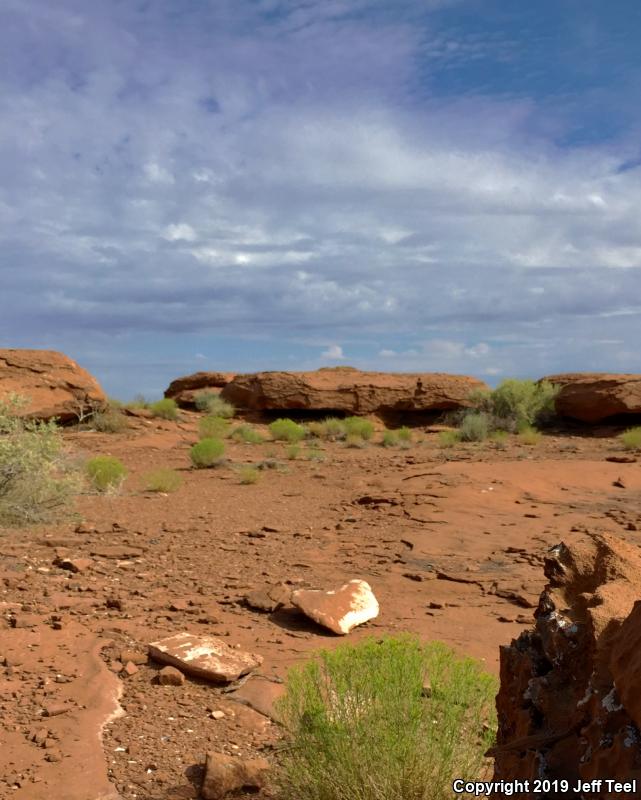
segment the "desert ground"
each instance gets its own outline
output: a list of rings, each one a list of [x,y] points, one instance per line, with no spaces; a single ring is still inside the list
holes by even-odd
[[[282,443],[244,444],[227,440],[226,463],[214,469],[192,469],[187,450],[197,439],[198,413],[183,409],[177,422],[134,415],[122,434],[65,429],[65,442],[79,458],[109,454],[120,458],[130,473],[119,493],[86,493],[77,498],[77,517],[60,523],[0,531],[0,713],[0,797],[24,800],[82,800],[115,797],[131,800],[174,800],[198,797],[205,753],[210,750],[249,757],[278,758],[280,730],[269,714],[289,667],[316,650],[367,636],[405,631],[446,642],[460,652],[482,660],[488,670],[498,675],[499,648],[533,624],[533,613],[546,580],[541,567],[551,546],[579,541],[588,532],[608,531],[636,545],[641,535],[641,471],[635,457],[623,453],[614,426],[548,432],[538,444],[528,447],[512,435],[503,447],[487,442],[441,447],[438,425],[424,423],[413,428],[412,444],[405,449],[381,447],[375,440],[361,448],[348,448],[341,442],[322,442],[319,457],[289,459]],[[262,664],[242,686],[220,687],[190,677],[181,685],[159,685],[154,681],[162,665],[147,658],[147,644],[183,630],[220,636],[234,646],[262,656]],[[343,637],[332,635],[289,606],[270,613],[250,607],[246,595],[276,583],[332,590],[355,577],[369,582],[380,604],[380,616]],[[182,487],[170,494],[146,491],[143,475],[155,467],[172,467],[184,477]],[[245,464],[261,465],[260,478],[253,486],[240,484],[238,467]]]

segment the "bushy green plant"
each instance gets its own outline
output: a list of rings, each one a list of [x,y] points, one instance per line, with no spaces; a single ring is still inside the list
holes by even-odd
[[[394,447],[398,445],[398,437],[395,431],[391,430],[385,430],[382,436],[381,443],[383,447]]]
[[[50,521],[66,512],[73,497],[80,489],[82,480],[79,470],[75,468],[64,449],[62,438],[55,422],[37,422],[26,419],[21,415],[28,401],[18,395],[12,394],[0,400],[0,526],[21,525]]]
[[[225,448],[224,444],[221,440],[214,438],[204,438],[190,448],[190,457],[193,465],[197,468],[208,468],[216,465],[224,455]]]
[[[348,448],[356,448],[360,449],[366,447],[367,443],[359,434],[351,433],[346,436],[345,441],[345,446]]]
[[[300,442],[305,436],[305,430],[303,426],[288,418],[281,418],[272,422],[269,426],[270,433],[273,439],[279,441],[286,441],[292,443]]]
[[[183,481],[182,476],[175,470],[168,468],[159,468],[147,473],[145,477],[146,489],[153,492],[170,493],[179,489]]]
[[[534,428],[530,426],[522,426],[517,435],[518,442],[530,446],[534,446],[540,443],[542,439],[542,434]]]
[[[120,410],[121,406],[114,406],[110,403],[104,408],[98,408],[92,412],[89,422],[91,428],[97,432],[110,433],[118,433],[128,429],[129,425],[127,418],[124,413]]]
[[[194,400],[196,408],[200,411],[206,411],[209,415],[229,419],[233,417],[235,413],[235,409],[233,405],[222,398],[219,393],[206,390],[195,395]]]
[[[173,421],[178,419],[178,407],[176,401],[171,398],[164,398],[151,404],[149,408],[154,416],[167,420]]]
[[[459,431],[460,440],[467,442],[478,442],[483,441],[487,438],[490,431],[491,422],[489,417],[486,413],[480,412],[468,412],[463,418]]]
[[[507,444],[509,436],[508,432],[499,429],[491,432],[489,436],[490,441],[499,449],[504,449]]]
[[[262,434],[250,425],[243,424],[234,429],[231,434],[231,438],[242,443],[253,444],[259,444],[265,441]]]
[[[199,434],[200,438],[226,438],[230,436],[231,432],[231,425],[228,419],[221,417],[208,415],[200,420],[198,426]]]
[[[636,426],[626,430],[618,437],[623,446],[626,450],[641,450],[641,426]]]
[[[396,430],[398,439],[402,442],[410,443],[412,440],[412,431],[408,426],[403,426]]]
[[[461,438],[459,430],[445,430],[439,432],[439,445],[443,448],[450,448],[461,442]]]
[[[323,651],[306,664],[289,671],[285,694],[277,706],[291,741],[283,750],[277,778],[283,800],[352,800],[451,800],[453,779],[476,780],[489,768],[483,754],[494,740],[496,725],[494,702],[498,682],[471,659],[458,657],[439,641],[423,645],[410,636],[340,645],[332,651]],[[424,692],[425,679],[429,680],[430,692]]]
[[[301,450],[300,446],[297,444],[290,444],[286,449],[286,456],[288,460],[296,460],[300,456]]]
[[[127,469],[119,459],[113,456],[104,455],[91,458],[86,464],[86,473],[93,486],[97,491],[102,492],[115,491],[120,488],[127,475]]]
[[[260,476],[260,472],[257,468],[250,466],[244,466],[239,469],[239,478],[241,484],[246,485],[254,484],[259,481]]]
[[[349,416],[343,422],[345,432],[347,436],[360,436],[363,440],[368,441],[372,438],[374,431],[374,427],[371,421],[362,417],[354,416]]]
[[[345,438],[346,434],[346,429],[344,420],[335,417],[331,417],[324,420],[310,422],[307,427],[310,435],[317,438],[322,439],[333,440]]]
[[[537,382],[530,380],[505,379],[492,391],[474,391],[469,398],[475,410],[495,419],[493,427],[500,427],[515,431],[524,426],[544,425],[555,415],[555,400],[559,387],[545,381]]]

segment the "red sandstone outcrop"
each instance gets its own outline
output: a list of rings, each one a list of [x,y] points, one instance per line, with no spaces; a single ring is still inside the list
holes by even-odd
[[[395,373],[365,372],[349,367],[322,368],[313,372],[263,372],[238,376],[222,390],[222,397],[240,409],[251,410],[287,410],[336,411],[354,414],[364,414],[382,411],[443,411],[468,406],[468,395],[474,390],[488,388],[482,381],[470,377],[437,373]]]
[[[106,397],[102,389],[94,377],[65,355],[56,351],[12,349],[0,349],[0,398],[13,393],[28,398],[29,402],[23,412],[33,418],[47,420],[55,417],[64,422],[75,420],[82,412],[87,411],[93,406],[106,403]]]
[[[190,375],[178,378],[172,381],[164,393],[164,397],[174,399],[180,407],[193,407],[195,403],[195,396],[201,392],[206,391],[218,392],[234,379],[235,375],[231,373],[201,371]]]
[[[556,399],[556,410],[560,415],[574,418],[587,423],[595,423],[614,415],[625,414],[641,414],[641,374],[576,373],[567,373],[549,376],[544,379],[561,387]]]
[[[639,671],[641,667],[641,550],[609,534],[599,534],[580,544],[559,545],[551,551],[544,570],[549,581],[539,601],[535,627],[501,650],[501,686],[497,699],[499,722],[497,747],[490,751],[495,757],[495,779],[536,779],[567,780],[575,787],[577,780],[609,779],[641,781],[641,709]],[[584,792],[583,797],[613,798],[621,795],[604,785],[596,793]],[[558,799],[569,794],[553,791],[544,796]],[[531,791],[514,796],[541,797]]]

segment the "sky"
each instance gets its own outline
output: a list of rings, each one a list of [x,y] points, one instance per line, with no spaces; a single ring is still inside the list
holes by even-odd
[[[127,400],[140,393],[157,398],[173,378],[203,369],[243,372],[271,369],[302,370],[337,364],[390,371],[441,371],[475,375],[493,384],[505,377],[533,377],[573,370],[641,372],[641,4],[633,0],[168,0],[0,0],[0,346],[61,350],[95,374],[109,394]]]

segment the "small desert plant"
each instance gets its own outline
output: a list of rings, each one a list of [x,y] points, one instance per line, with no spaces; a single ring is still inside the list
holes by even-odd
[[[231,426],[229,420],[222,417],[208,415],[200,420],[198,425],[199,435],[201,439],[206,438],[226,438],[230,436],[231,432]]]
[[[353,435],[361,437],[363,440],[368,441],[372,438],[374,431],[374,427],[370,420],[360,417],[352,416],[346,418],[344,421],[344,429],[347,436]]]
[[[517,441],[528,446],[534,446],[540,443],[542,438],[542,434],[534,428],[529,426],[522,426],[517,436]]]
[[[363,448],[367,446],[367,442],[359,435],[355,433],[351,433],[346,436],[345,441],[345,446],[348,448]]]
[[[199,392],[194,398],[195,407],[200,411],[205,411],[212,416],[221,417],[227,419],[232,418],[235,413],[235,409],[233,405],[222,398],[219,393],[208,391]]]
[[[408,426],[403,426],[396,431],[398,439],[402,442],[411,443],[412,439],[412,431]]]
[[[175,470],[168,468],[159,468],[146,474],[145,478],[146,490],[154,492],[170,493],[179,489],[182,484],[182,476]]]
[[[453,779],[476,780],[489,769],[483,755],[494,739],[496,727],[494,701],[498,682],[470,658],[460,658],[439,641],[423,645],[411,636],[366,640],[354,645],[340,645],[332,651],[322,651],[317,657],[289,672],[285,694],[277,704],[292,746],[284,748],[277,779],[284,800],[307,798],[318,800],[445,800],[451,798]],[[423,689],[428,678],[430,691]]]
[[[391,430],[384,430],[382,438],[381,443],[383,447],[394,447],[398,445],[398,437],[395,431]]]
[[[127,408],[136,409],[148,409],[151,404],[143,394],[137,394],[133,399],[133,400],[125,404]]]
[[[286,449],[286,456],[288,460],[296,460],[300,456],[301,450],[300,446],[297,444],[290,444]]]
[[[197,468],[208,468],[216,465],[223,456],[225,449],[224,443],[220,440],[215,438],[204,438],[190,448],[190,457],[193,465]]]
[[[334,440],[344,438],[346,434],[346,429],[344,420],[335,417],[331,417],[319,422],[310,422],[307,427],[310,435],[317,438],[322,439]]]
[[[306,452],[306,456],[307,460],[315,462],[322,462],[325,460],[325,456],[320,448],[312,444],[310,444]]]
[[[26,398],[12,394],[0,401],[0,525],[19,525],[50,521],[65,512],[73,496],[79,491],[82,481],[81,474],[72,464],[64,450],[63,441],[55,422],[37,422],[26,419],[20,415],[28,402]]]
[[[96,408],[92,413],[90,417],[89,424],[92,429],[98,432],[109,433],[118,433],[126,430],[129,426],[127,419],[120,409],[123,406],[115,406],[110,402],[106,408]]]
[[[460,426],[459,433],[461,441],[470,442],[478,442],[483,441],[487,438],[490,431],[491,421],[487,414],[482,412],[468,412],[463,418]]]
[[[461,442],[461,438],[459,430],[445,430],[439,432],[439,445],[443,448],[450,448]]]
[[[149,407],[154,416],[160,418],[172,421],[178,419],[178,407],[176,401],[171,398],[164,398],[151,404]]]
[[[260,471],[256,468],[252,466],[244,466],[239,469],[239,478],[241,484],[246,485],[255,484],[259,479],[260,475]]]
[[[249,444],[258,444],[263,443],[264,439],[260,432],[251,426],[249,425],[243,424],[234,429],[231,434],[231,438],[237,441]]]
[[[499,430],[492,431],[489,436],[489,440],[499,449],[504,449],[507,444],[509,436],[508,432],[498,429]]]
[[[296,443],[302,440],[305,435],[305,428],[289,418],[282,418],[276,420],[269,425],[270,434],[274,440],[281,441],[286,441],[292,443]]]
[[[96,456],[88,461],[85,468],[88,478],[95,489],[100,492],[116,491],[120,488],[127,475],[127,470],[118,458],[111,456]]]
[[[618,437],[623,446],[626,450],[641,450],[641,426],[636,426],[626,430]]]

